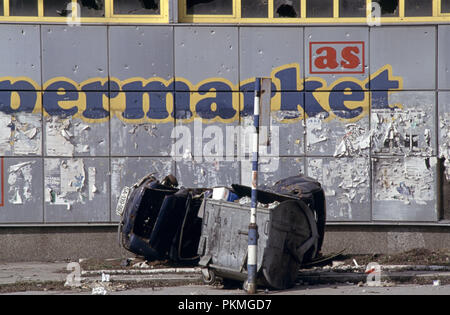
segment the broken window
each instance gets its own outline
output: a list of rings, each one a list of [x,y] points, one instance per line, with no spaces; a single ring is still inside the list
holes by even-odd
[[[398,0],[372,0],[372,3],[374,3],[378,4],[380,8],[381,12],[381,17],[398,17],[399,15]],[[374,10],[373,4],[372,5],[372,10]]]
[[[186,0],[187,14],[192,15],[233,15],[233,0]]]
[[[441,13],[450,13],[450,0],[441,0]]]
[[[13,0],[15,1],[10,1],[9,6],[10,12],[10,16],[37,16],[38,14],[38,1],[36,0]]]
[[[78,2],[81,8],[80,17],[103,17],[105,16],[104,9],[104,0],[78,0]]]
[[[133,14],[140,15],[158,15],[161,13],[160,8],[160,0],[114,0],[114,14],[119,14],[128,15],[128,14],[135,15]]]
[[[306,0],[306,5],[307,17],[333,17],[333,0]]]
[[[268,16],[268,0],[241,0],[241,16],[244,18],[267,18]]]
[[[432,0],[405,0],[405,16],[432,16]]]
[[[366,0],[340,0],[339,5],[339,16],[342,17],[365,17],[366,15]]]
[[[277,18],[293,18],[300,17],[300,0],[274,0],[274,12],[273,16]]]
[[[61,16],[65,17],[71,15],[72,7],[72,1],[68,0],[44,0],[44,16]]]

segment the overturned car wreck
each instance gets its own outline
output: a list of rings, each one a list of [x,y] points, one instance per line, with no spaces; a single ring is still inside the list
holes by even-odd
[[[152,175],[148,175],[130,188],[126,187],[122,191],[116,213],[122,217],[119,226],[119,243],[127,250],[148,260],[168,259],[178,263],[198,264],[203,267],[203,279],[205,283],[213,284],[217,276],[227,279],[243,281],[247,278],[247,245],[251,187],[234,184],[230,187],[206,188],[179,188],[176,178],[170,175],[160,181]],[[279,289],[287,288],[293,285],[301,266],[312,261],[318,257],[323,243],[326,213],[325,195],[319,182],[307,177],[299,175],[280,180],[272,186],[263,186],[258,191],[258,281],[263,285]]]

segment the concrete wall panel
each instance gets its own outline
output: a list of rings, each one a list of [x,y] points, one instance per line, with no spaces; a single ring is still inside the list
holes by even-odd
[[[80,119],[69,117],[67,118],[55,116],[48,116],[44,118],[45,138],[45,156],[58,157],[62,156],[67,157],[78,156],[76,157],[87,156],[103,156],[107,157],[109,154],[109,122],[99,123],[87,123]]]
[[[373,172],[372,179],[372,198],[373,220],[392,221],[437,221],[436,175],[436,165],[437,161],[435,157],[430,158],[414,157],[385,157],[385,158],[372,158],[372,168]]]
[[[43,180],[42,175],[42,159],[38,158],[18,158],[13,157],[9,158],[0,158],[0,174],[1,172],[0,193],[0,222],[5,223],[43,223],[43,191],[42,184]]]
[[[403,77],[403,89],[411,90],[418,89],[436,89],[436,29],[432,26],[427,27],[423,26],[404,26],[402,27],[390,27],[372,28],[370,31],[370,67],[372,74],[387,65],[391,65],[394,76],[399,76]],[[370,90],[385,90],[387,86],[371,82]]]
[[[44,161],[44,167],[45,179],[44,177],[45,222],[107,222],[110,220],[109,202],[110,195],[109,172],[109,162],[107,158],[76,158],[72,159],[66,158],[46,158]]]
[[[402,155],[429,156],[436,155],[436,133],[435,129],[436,123],[436,97],[434,92],[416,92],[405,91],[394,93],[390,96],[390,104],[397,108],[385,109],[371,109],[371,126],[373,134],[372,140],[372,153],[375,155]]]
[[[183,160],[176,163],[176,176],[180,186],[189,187],[206,187],[229,186],[234,183],[239,183],[239,175],[240,169],[238,161],[225,161],[222,159],[209,158],[207,157],[201,161]]]
[[[359,80],[363,81],[367,79],[369,75],[369,32],[367,27],[353,27],[349,28],[341,27],[306,27],[304,39],[305,59],[304,58],[306,78],[317,77],[325,80],[328,85],[340,78],[350,76]]]
[[[72,80],[76,83],[75,88],[80,90],[80,83],[86,80],[94,78],[107,78],[109,74],[108,66],[107,41],[107,30],[106,26],[90,26],[70,27],[66,25],[46,25],[42,27],[42,74],[44,82],[59,77],[64,77]],[[107,86],[93,87],[93,89],[103,90],[107,90]]]
[[[173,27],[165,26],[114,26],[109,28],[109,57],[110,73],[111,77],[123,80],[129,79],[133,77],[141,77],[147,79],[157,77],[167,80],[172,79],[174,75],[173,58]]]
[[[444,171],[447,183],[450,182],[450,92],[439,92],[439,106],[438,129],[438,145],[439,157],[444,158],[444,165],[445,169]]]
[[[37,25],[1,25],[0,30],[0,41],[2,44],[0,47],[0,58],[3,62],[0,63],[0,78],[5,77],[26,77],[34,81],[37,85],[41,85],[41,78],[40,27]],[[17,89],[29,89],[29,86],[17,86]],[[0,85],[0,90],[9,89],[1,84]]]
[[[239,80],[239,75],[238,56],[239,52],[238,45],[238,29],[234,27],[206,26],[191,26],[187,27],[176,27],[174,32],[175,40],[175,75],[177,79],[183,78],[188,80],[195,86],[205,79],[214,78],[225,79],[237,87]],[[229,87],[218,87],[218,91],[227,91]],[[198,90],[209,90],[208,87],[197,86]]]
[[[344,156],[368,156],[370,145],[370,133],[368,112],[369,112],[369,92],[353,92],[352,96],[361,101],[353,103],[352,108],[345,106],[351,101],[345,101],[345,92],[323,92],[324,97],[330,99],[344,99],[342,103],[336,102],[332,109],[328,111],[322,108],[309,108],[310,104],[306,103],[306,109],[309,115],[306,121],[306,138],[307,154],[313,155],[343,157]]]
[[[307,158],[307,166],[308,176],[317,179],[322,185],[325,192],[327,208],[327,220],[332,221],[368,221],[371,219],[370,204],[370,163],[368,157],[333,158],[328,157],[322,158]]]
[[[185,158],[195,158],[205,156],[222,158],[228,156],[233,157],[238,154],[237,150],[239,130],[239,92],[221,92],[201,93],[176,92],[175,115],[176,129],[172,135],[174,141],[174,149],[173,156]]]
[[[263,186],[265,185],[270,186],[274,184],[278,181],[285,178],[301,174],[305,174],[305,159],[302,157],[272,157],[262,156],[259,160],[259,164],[258,185]],[[241,160],[241,180],[242,184],[251,187],[252,175],[252,169],[251,160]]]
[[[173,112],[169,112],[166,106],[166,92],[128,92],[124,93],[119,93],[111,105],[111,137],[113,140],[111,143],[111,155],[116,156],[169,156],[172,148],[172,142],[171,135],[173,131],[174,124],[172,116]],[[124,111],[124,105],[127,107]],[[158,117],[161,119],[154,119]]]
[[[288,28],[264,27],[241,27],[239,33],[240,45],[240,80],[244,81],[251,78],[260,77],[271,77],[272,71],[288,64],[294,64],[299,66],[300,72],[298,74],[300,83],[304,80],[303,58],[303,28],[296,27]],[[276,87],[281,89],[281,85]],[[273,80],[277,79],[274,76]]]
[[[35,113],[17,112],[7,114],[7,113],[0,111],[0,156],[40,156],[42,153],[42,114],[40,111]],[[22,92],[20,93],[31,94],[35,94],[32,92]],[[0,96],[5,93],[10,93],[8,92],[0,92]]]
[[[443,89],[450,90],[450,60],[448,57],[450,54],[450,25],[439,25],[438,28],[438,78],[439,82],[438,85],[439,89]]]
[[[113,222],[119,221],[119,218],[115,212],[120,194],[124,186],[130,187],[148,174],[153,174],[157,179],[161,180],[166,176],[170,174],[175,174],[174,162],[169,158],[158,158],[136,157],[124,157],[122,158],[111,158],[111,217]]]

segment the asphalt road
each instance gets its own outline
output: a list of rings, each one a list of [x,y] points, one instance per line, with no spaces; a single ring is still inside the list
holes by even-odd
[[[290,290],[276,291],[266,291],[262,290],[258,292],[257,297],[269,297],[275,295],[450,295],[450,285],[442,285],[438,286],[428,285],[397,285],[389,287],[359,287],[353,284],[346,285],[326,285],[304,286],[298,286]],[[240,289],[234,289],[230,290],[200,285],[194,285],[190,286],[165,287],[153,288],[140,288],[114,292],[108,291],[106,295],[180,295],[187,296],[220,295],[226,297],[240,295],[246,295],[246,292]],[[90,292],[64,291],[46,291],[34,292],[20,292],[11,294],[26,295],[90,295]]]

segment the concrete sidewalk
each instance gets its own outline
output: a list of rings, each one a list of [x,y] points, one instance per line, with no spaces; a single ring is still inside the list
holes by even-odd
[[[25,262],[23,263],[0,263],[0,285],[11,284],[22,282],[65,282],[68,272],[66,269],[68,263],[62,262],[50,262],[46,263],[38,262]]]
[[[106,270],[80,270],[81,282],[84,289],[89,291],[97,284],[102,283],[102,279],[107,275],[109,282],[108,286],[114,291],[120,291],[128,289],[180,287],[185,286],[202,284],[200,268],[166,268],[156,269],[128,269]],[[0,292],[11,293],[18,291],[41,291],[46,289],[49,283],[54,290],[70,290],[63,286],[68,276],[72,271],[67,270],[68,264],[64,262],[32,263],[0,263]],[[389,287],[401,284],[424,284],[429,285],[438,284],[438,286],[450,284],[450,266],[413,266],[382,266],[381,275],[382,285]],[[324,267],[301,270],[298,279],[298,285],[303,286],[340,284],[358,286],[365,286],[367,275],[363,266],[340,266],[336,268]],[[228,294],[226,290],[215,290],[216,294]]]

